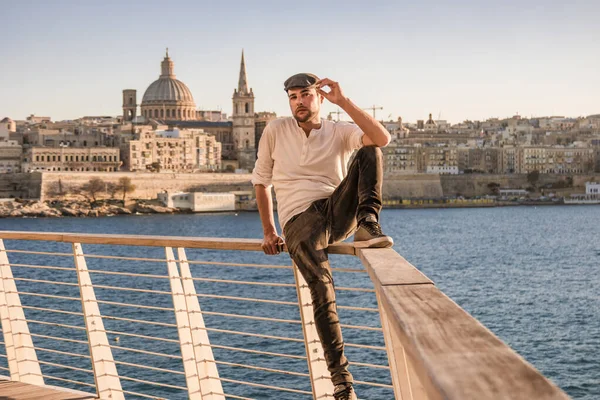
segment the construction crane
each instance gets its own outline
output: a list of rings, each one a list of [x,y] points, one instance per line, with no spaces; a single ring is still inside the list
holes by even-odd
[[[336,114],[337,116],[337,120],[335,121],[340,121],[340,114],[344,114],[344,112],[339,109],[337,111],[333,111],[329,113],[330,118],[332,114]]]
[[[379,106],[372,105],[374,106],[370,107],[364,108],[364,110],[372,110],[373,118],[377,119],[376,118],[376,110],[383,110],[383,107]]]

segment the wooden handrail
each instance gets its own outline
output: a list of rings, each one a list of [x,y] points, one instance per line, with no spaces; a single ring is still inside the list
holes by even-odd
[[[414,387],[423,388],[428,400],[496,400],[569,399],[567,395],[474,318],[444,294],[413,266],[391,249],[358,249],[357,253],[373,280],[378,297],[381,301],[379,306],[387,317],[391,335],[401,346],[406,354],[408,369],[413,369],[418,379],[411,379],[412,398],[416,399]]]
[[[261,239],[243,239],[215,238],[175,236],[127,235],[99,234],[90,234],[47,232],[7,231],[0,231],[0,239],[24,240],[33,241],[49,241],[69,243],[94,244],[140,246],[186,248],[196,248],[222,250],[261,251]],[[328,246],[328,253],[333,254],[340,254],[355,255],[355,247],[350,243],[340,243]]]

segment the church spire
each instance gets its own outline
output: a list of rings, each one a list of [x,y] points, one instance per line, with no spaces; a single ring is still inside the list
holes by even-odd
[[[244,52],[242,49],[242,52],[240,70],[238,86],[238,93],[246,94],[249,93],[245,63],[244,56]]]

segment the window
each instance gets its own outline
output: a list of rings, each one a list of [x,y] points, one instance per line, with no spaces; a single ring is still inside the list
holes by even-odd
[[[245,113],[249,113],[249,103],[245,103]]]
[[[166,117],[169,118],[170,118],[170,109],[167,109],[166,112]]]

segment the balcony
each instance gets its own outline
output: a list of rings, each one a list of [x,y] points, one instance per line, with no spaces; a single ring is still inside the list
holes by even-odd
[[[83,395],[114,399],[134,398],[247,399],[251,398],[332,399],[332,387],[315,327],[310,292],[294,265],[276,265],[261,263],[228,261],[237,252],[260,252],[260,240],[124,235],[0,231],[0,306],[5,364],[0,369],[10,374],[11,381],[32,385],[54,385],[77,390]],[[568,399],[558,388],[444,294],[425,276],[392,249],[357,249],[347,243],[329,246],[329,253],[360,258],[363,268],[332,268],[335,274],[350,274],[352,282],[363,279],[370,287],[335,287],[355,300],[367,295],[369,304],[339,303],[337,309],[357,314],[360,324],[341,323],[344,332],[362,332],[367,340],[346,340],[345,347],[362,354],[351,358],[351,367],[361,370],[355,383],[359,396],[381,399]],[[212,276],[214,270],[229,270],[227,278]],[[286,318],[274,318],[274,310],[284,308]],[[214,311],[205,306],[212,301],[221,305]],[[247,295],[239,295],[235,289],[243,287]]]

